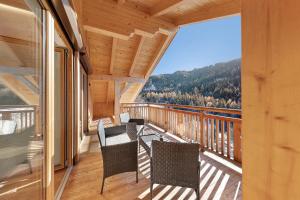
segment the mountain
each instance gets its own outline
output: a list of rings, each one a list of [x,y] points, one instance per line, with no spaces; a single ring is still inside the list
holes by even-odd
[[[15,94],[11,91],[4,85],[0,83],[0,106],[7,105],[25,105],[25,102],[21,99]]]
[[[180,71],[170,74],[155,75],[151,76],[143,89],[141,93],[140,98],[147,102],[173,103],[169,101],[175,101],[175,103],[195,105],[199,104],[205,106],[209,103],[209,106],[222,107],[233,107],[229,104],[233,104],[234,108],[239,108],[241,99],[241,84],[240,79],[241,59],[237,59],[204,67],[200,68],[196,68],[190,71]],[[199,101],[199,97],[204,99],[202,103],[196,102],[194,101]],[[175,99],[169,98],[171,94]],[[177,98],[185,98],[183,101]],[[211,103],[207,102],[211,98]]]

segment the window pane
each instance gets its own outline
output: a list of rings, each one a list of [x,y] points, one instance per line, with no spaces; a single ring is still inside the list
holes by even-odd
[[[42,10],[37,1],[16,0],[12,1],[0,0],[0,164],[0,199],[43,199],[42,180],[44,144],[42,138],[41,120],[42,84],[42,39],[43,27]]]

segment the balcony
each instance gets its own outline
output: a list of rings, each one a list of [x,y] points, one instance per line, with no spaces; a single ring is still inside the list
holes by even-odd
[[[200,156],[201,160],[200,183],[200,199],[241,199],[242,195],[241,184],[242,177],[241,162],[241,133],[240,129],[241,123],[241,112],[237,110],[218,109],[186,106],[151,104],[141,104],[134,103],[130,104],[123,104],[120,111],[129,112],[132,117],[144,118],[147,123],[145,130],[146,133],[157,132],[169,140],[183,142],[187,141],[198,142],[201,146]],[[143,148],[138,156],[139,160],[139,183],[135,184],[135,173],[129,173],[120,174],[107,179],[103,195],[100,195],[100,191],[102,171],[102,160],[99,148],[99,144],[97,136],[95,132],[91,131],[89,135],[84,140],[80,157],[80,162],[74,168],[64,191],[62,195],[62,199],[150,199],[150,160]],[[195,193],[191,189],[172,186],[166,186],[154,185],[154,194],[153,199],[196,199]],[[107,126],[111,125],[109,120],[107,120]]]
[[[137,118],[143,118],[149,123],[153,124],[174,135],[187,141],[197,142],[201,145],[202,149],[211,152],[232,162],[239,163],[241,164],[242,157],[241,148],[241,110],[225,109],[203,107],[157,104],[139,104],[133,103],[131,104],[122,104],[122,112],[129,112],[132,117]]]

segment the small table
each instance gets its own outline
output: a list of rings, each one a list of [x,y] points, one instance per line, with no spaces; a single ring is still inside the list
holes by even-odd
[[[163,141],[163,139],[161,135],[157,134],[150,134],[146,135],[140,135],[139,138],[139,148],[140,150],[140,146],[141,144],[150,158],[151,155],[151,145],[153,140],[162,141]]]

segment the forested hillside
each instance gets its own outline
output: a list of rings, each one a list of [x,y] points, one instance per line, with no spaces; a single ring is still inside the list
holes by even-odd
[[[0,106],[7,105],[25,105],[25,102],[22,100],[16,95],[6,87],[0,82]]]
[[[227,62],[221,63],[201,68],[196,68],[191,71],[178,71],[172,74],[155,75],[150,77],[139,97],[139,101],[162,103],[171,103],[189,105],[231,108],[240,108],[241,102],[241,91],[240,72],[241,60],[237,59]]]

